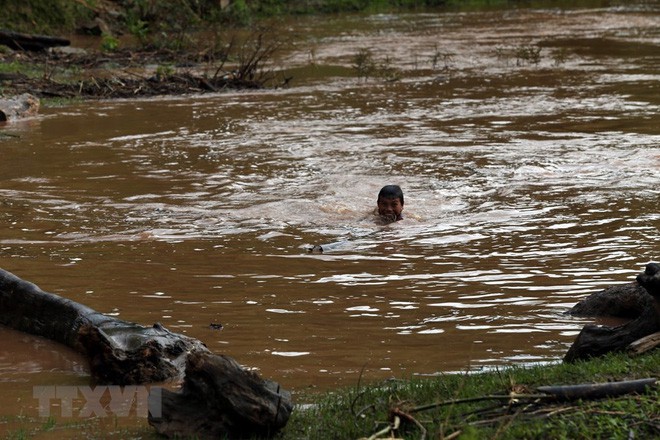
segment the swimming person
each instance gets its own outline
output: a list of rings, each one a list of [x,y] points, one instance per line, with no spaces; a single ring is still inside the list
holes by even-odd
[[[402,189],[397,185],[385,185],[379,192],[377,200],[377,207],[372,214],[383,224],[389,224],[403,219],[401,214],[404,206],[404,198]],[[308,252],[313,253],[322,253],[327,250],[346,248],[350,248],[351,244],[351,240],[342,240],[337,242],[321,245],[315,245],[307,248]]]
[[[401,214],[404,206],[404,196],[401,188],[397,185],[386,185],[379,192],[377,200],[377,213],[380,218],[385,224],[395,222],[403,219]]]

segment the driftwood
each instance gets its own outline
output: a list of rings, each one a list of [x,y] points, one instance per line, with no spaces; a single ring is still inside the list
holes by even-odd
[[[0,30],[0,44],[7,46],[13,50],[30,51],[42,51],[52,47],[65,46],[70,46],[70,41],[64,38],[39,35],[26,34],[4,30]]]
[[[647,352],[660,346],[660,331],[652,334],[635,341],[627,347],[627,353],[631,356],[635,356],[643,354]]]
[[[17,330],[51,339],[70,347],[86,356],[89,360],[92,376],[97,383],[122,385],[147,383],[183,379],[183,390],[179,393],[155,387],[151,387],[149,422],[162,434],[170,436],[190,435],[198,437],[235,438],[273,435],[287,423],[292,407],[289,393],[280,389],[277,383],[263,380],[228,357],[213,355],[201,341],[171,332],[158,323],[148,327],[107,316],[79,303],[42,290],[34,285],[0,268],[0,323]]]
[[[36,115],[38,112],[40,103],[39,99],[32,95],[27,93],[25,93],[18,96],[7,98],[0,98],[0,122],[28,117]]]
[[[550,386],[537,387],[537,391],[551,396],[558,400],[562,401],[599,399],[610,397],[615,397],[628,394],[643,394],[648,387],[656,386],[657,379],[653,378],[647,378],[647,379],[589,384]]]
[[[571,362],[603,355],[607,353],[627,350],[629,345],[640,339],[656,332],[660,331],[660,265],[651,263],[646,266],[645,271],[638,276],[635,282],[620,286],[615,286],[593,294],[573,307],[568,313],[578,316],[606,316],[630,319],[627,323],[615,327],[592,325],[586,325],[580,333],[564,357],[564,361]]]
[[[584,410],[583,401],[596,400],[607,398],[615,398],[632,394],[644,394],[652,391],[659,381],[655,378],[639,379],[614,382],[568,385],[538,386],[534,394],[520,393],[511,390],[507,393],[446,400],[414,407],[410,407],[408,402],[396,402],[394,406],[390,406],[388,413],[388,422],[386,427],[367,438],[359,439],[366,440],[390,438],[394,439],[400,424],[415,424],[421,432],[420,438],[425,440],[427,431],[423,424],[413,416],[418,413],[451,405],[453,414],[458,420],[463,419],[470,426],[493,425],[505,426],[514,418],[519,421],[531,418],[543,418],[570,410]],[[487,408],[474,410],[475,404],[492,401],[499,402],[493,406],[489,403]],[[461,414],[457,407],[462,404],[470,404],[469,412]],[[460,430],[442,437],[445,439],[456,438],[461,434]],[[467,422],[471,417],[479,414],[479,420]],[[361,411],[356,416],[362,416]],[[375,409],[369,405],[368,409]]]
[[[162,411],[160,416],[149,415],[149,423],[161,434],[171,437],[226,438],[270,437],[285,426],[292,410],[291,402],[289,393],[279,389],[278,384],[260,379],[256,374],[246,370],[232,359],[225,356],[206,356],[202,354],[192,354],[188,358],[184,382],[181,392],[176,393],[163,389],[160,398]]]

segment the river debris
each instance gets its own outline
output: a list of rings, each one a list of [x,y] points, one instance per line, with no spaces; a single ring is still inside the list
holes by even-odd
[[[226,89],[253,89],[262,87],[257,83],[252,81],[239,80],[231,78],[207,78],[191,73],[182,73],[163,76],[156,75],[148,77],[141,77],[134,74],[130,77],[125,76],[106,78],[94,76],[71,83],[55,81],[47,78],[39,80],[24,78],[14,80],[12,86],[21,89],[32,88],[34,94],[44,98],[90,98],[105,99],[145,97],[168,95],[196,94],[220,91]]]
[[[28,93],[24,93],[20,95],[4,98],[0,98],[0,122],[4,122],[22,118],[34,116],[38,113],[40,105],[39,99]]]
[[[148,420],[158,433],[169,437],[220,438],[236,438],[271,437],[285,426],[293,408],[290,394],[274,382],[262,380],[256,373],[248,371],[229,356],[208,356],[197,352],[187,357],[186,374],[182,389],[176,393],[162,388],[160,400],[162,406],[161,414],[157,416],[150,414]]]
[[[456,412],[456,417],[466,419],[477,415],[478,419],[468,423],[472,426],[490,426],[510,422],[516,419],[546,418],[568,412],[585,410],[585,401],[645,394],[658,386],[658,380],[653,377],[633,380],[613,382],[547,386],[537,387],[534,393],[527,393],[525,386],[517,385],[511,389],[509,393],[494,395],[479,396],[470,398],[445,400],[420,406],[412,406],[406,402],[398,402],[390,408],[387,426],[372,435],[359,440],[377,440],[383,438],[392,439],[402,427],[414,425],[420,433],[419,440],[425,440],[427,431],[423,423],[416,418],[419,413],[443,407],[494,401],[499,403],[480,409],[472,409],[466,413]],[[464,431],[458,430],[441,438],[447,439],[458,438]]]
[[[263,87],[262,80],[240,76],[235,72],[228,72],[217,68],[208,73],[199,68],[197,64],[191,61],[179,60],[180,67],[170,67],[170,63],[175,54],[166,51],[158,52],[136,52],[126,51],[109,54],[82,53],[74,52],[29,53],[16,53],[5,56],[6,62],[30,63],[43,69],[43,74],[26,74],[21,71],[0,73],[0,84],[5,95],[16,95],[28,92],[40,98],[87,99],[114,99],[171,95],[196,94],[220,91],[226,89],[254,89]]]
[[[42,35],[37,35],[21,33],[5,30],[0,30],[0,44],[4,45],[14,50],[27,51],[43,51],[53,47],[66,46],[70,46],[70,40],[65,38]]]
[[[231,45],[233,64],[227,65],[230,53],[220,54],[207,50],[182,52],[165,49],[118,49],[111,51],[86,50],[70,47],[35,52],[0,50],[0,62],[12,68],[0,73],[0,89],[4,95],[16,95],[27,92],[41,98],[88,99],[109,99],[209,93],[230,89],[255,89],[267,86],[277,87],[287,85],[292,78],[280,77],[269,64],[275,52],[284,44],[275,38],[267,39],[265,30],[258,30],[248,36],[242,44]]]
[[[149,422],[162,434],[172,437],[186,436],[222,438],[251,438],[257,436],[273,436],[286,425],[293,408],[290,395],[275,382],[261,379],[256,373],[243,367],[230,357],[212,354],[200,340],[171,332],[158,323],[147,327],[100,313],[84,305],[48,292],[0,268],[0,323],[13,329],[48,338],[70,347],[87,357],[94,382],[98,384],[128,385],[183,380],[183,389],[178,393],[159,387],[151,387],[150,398],[155,391],[160,408],[157,415],[152,415],[150,406]]]

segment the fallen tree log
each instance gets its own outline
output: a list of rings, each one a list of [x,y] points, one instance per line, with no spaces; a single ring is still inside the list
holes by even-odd
[[[260,379],[258,375],[242,367],[230,357],[215,355],[199,340],[171,332],[158,323],[148,327],[107,316],[79,303],[42,290],[34,285],[0,268],[0,323],[14,329],[54,340],[74,349],[88,358],[93,379],[98,383],[121,385],[149,383],[183,379],[183,387],[180,393],[154,387],[150,390],[149,421],[162,435],[225,438],[253,438],[257,436],[272,436],[285,426],[293,408],[290,394],[280,388],[277,383]]]
[[[574,306],[568,313],[577,316],[607,316],[631,319],[626,323],[615,327],[594,325],[590,324],[584,327],[564,357],[564,362],[573,362],[579,360],[603,355],[607,353],[627,350],[630,344],[653,333],[660,331],[660,296],[651,296],[657,293],[656,289],[660,284],[660,265],[651,263],[646,266],[645,271],[637,277],[637,281],[625,285],[611,287],[591,295]]]
[[[158,323],[148,327],[107,316],[88,307],[57,295],[43,291],[32,283],[25,281],[0,268],[0,323],[17,330],[55,340],[88,357],[92,376],[97,383],[122,385],[158,382],[177,379],[183,376],[187,354],[193,352],[210,352],[199,340],[171,332]]]
[[[41,35],[37,35],[21,33],[5,30],[0,30],[0,44],[7,46],[13,50],[30,51],[42,51],[52,47],[66,46],[70,46],[70,40],[64,38]]]
[[[160,402],[150,402],[150,406],[161,404],[161,414],[156,416],[149,414],[148,422],[161,434],[169,437],[224,438],[239,438],[270,437],[285,426],[293,408],[291,403],[290,394],[280,389],[277,383],[262,380],[256,374],[246,370],[232,359],[225,356],[209,356],[199,353],[188,355],[185,380],[181,392],[173,392],[163,388],[159,397]]]

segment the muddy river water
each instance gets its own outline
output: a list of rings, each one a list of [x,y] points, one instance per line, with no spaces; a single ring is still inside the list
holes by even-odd
[[[460,12],[298,19],[289,29],[302,37],[283,61],[295,76],[288,88],[132,101],[90,102],[43,109],[39,117],[1,128],[14,136],[0,138],[0,267],[53,292],[120,318],[149,325],[155,322],[204,341],[214,352],[226,354],[296,392],[354,385],[357,381],[415,377],[517,364],[558,362],[585,321],[562,314],[580,299],[606,286],[631,281],[647,262],[660,259],[660,9],[656,1],[640,5],[602,9]],[[0,328],[0,399],[3,415],[36,414],[33,386],[88,384],[86,362],[60,345]],[[398,183],[405,192],[404,221],[380,226],[372,214],[381,185]],[[376,68],[367,78],[358,78],[354,66],[367,49]],[[327,245],[324,254],[308,253],[308,246]]]

